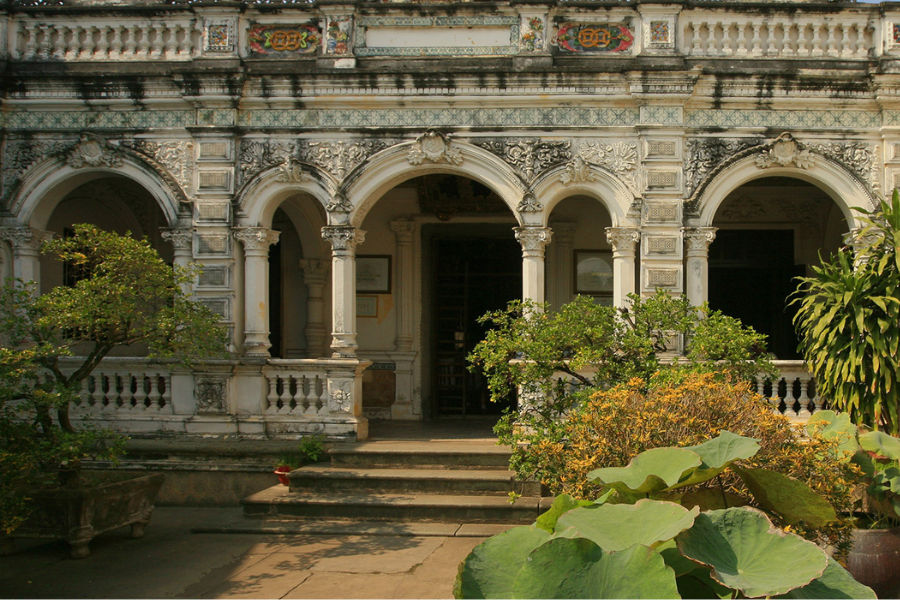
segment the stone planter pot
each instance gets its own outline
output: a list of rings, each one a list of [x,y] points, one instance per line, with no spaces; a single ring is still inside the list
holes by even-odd
[[[853,534],[853,548],[848,557],[848,570],[857,581],[872,588],[879,598],[900,598],[900,537],[900,527],[891,529],[854,529]]]
[[[90,486],[91,474],[85,474],[89,483],[83,487],[42,489],[28,492],[33,504],[33,511],[28,520],[9,536],[3,538],[2,554],[9,554],[14,550],[12,538],[38,538],[67,540],[70,545],[72,558],[84,558],[90,554],[89,543],[95,536],[127,525],[131,525],[131,538],[141,538],[151,517],[155,501],[165,477],[161,474],[153,474],[135,478],[114,480]]]
[[[290,482],[289,481],[288,474],[292,469],[286,466],[278,466],[274,471],[279,480],[282,485],[288,486]]]

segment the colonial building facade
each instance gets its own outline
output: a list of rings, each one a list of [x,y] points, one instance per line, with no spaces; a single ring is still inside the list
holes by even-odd
[[[784,308],[795,275],[803,274],[858,227],[858,207],[870,209],[900,178],[900,7],[855,3],[511,0],[507,2],[28,0],[3,3],[0,35],[2,67],[0,249],[1,274],[39,282],[43,290],[66,283],[65,267],[39,256],[40,242],[82,221],[148,238],[170,263],[203,265],[191,292],[230,326],[232,357],[185,370],[136,356],[112,357],[86,383],[79,412],[134,435],[226,435],[273,437],[320,431],[334,438],[365,438],[369,418],[405,420],[490,414],[482,379],[465,370],[465,354],[484,332],[475,317],[518,297],[560,305],[580,293],[623,307],[629,293],[650,294],[659,287],[710,304],[768,333],[783,368],[782,409],[791,414],[815,409]]]

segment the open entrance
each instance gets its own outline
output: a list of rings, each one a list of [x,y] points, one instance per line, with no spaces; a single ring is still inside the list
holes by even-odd
[[[823,191],[810,183],[788,177],[770,177],[748,183],[731,192],[718,209],[713,224],[719,229],[709,251],[709,303],[712,308],[739,319],[745,324],[768,336],[768,348],[779,360],[799,359],[798,342],[792,322],[795,309],[788,305],[788,298],[797,288],[796,277],[810,274],[809,267],[819,263],[819,253],[827,257],[841,245],[841,236],[848,229],[838,205]]]
[[[488,326],[477,323],[479,317],[490,311],[504,308],[508,302],[521,297],[522,282],[521,265],[521,248],[508,226],[449,226],[434,225],[431,238],[433,307],[432,312],[432,389],[432,417],[464,418],[481,415],[499,415],[505,408],[514,404],[514,397],[503,403],[490,403],[486,379],[481,373],[468,371],[467,355],[486,334]]]

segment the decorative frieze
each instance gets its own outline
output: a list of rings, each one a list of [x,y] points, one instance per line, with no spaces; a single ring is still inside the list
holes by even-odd
[[[198,161],[226,161],[231,159],[231,151],[232,145],[230,141],[224,140],[218,141],[199,142],[199,146]]]
[[[315,54],[320,44],[321,34],[315,22],[306,22],[297,24],[279,24],[275,25],[265,24],[252,24],[247,33],[247,40],[250,55],[268,58],[295,58],[299,56]]]
[[[564,22],[558,24],[556,34],[551,44],[563,53],[586,53],[623,52],[630,49],[634,41],[634,35],[628,26],[623,23],[598,23]]]
[[[647,170],[647,185],[648,189],[673,189],[678,187],[678,170]]]
[[[678,158],[678,144],[676,140],[666,140],[652,139],[644,141],[645,154],[645,158],[650,159],[674,159]]]
[[[352,29],[353,19],[352,15],[329,15],[326,17],[325,46],[325,54],[337,56],[346,56],[352,54]]]
[[[298,163],[305,163],[317,166],[328,173],[337,181],[341,181],[348,173],[367,160],[370,156],[399,141],[399,140],[374,139],[349,142],[341,141],[337,142],[298,140],[300,141],[242,140],[240,148],[240,173],[242,185],[259,172],[277,165],[279,169],[278,177],[283,178],[288,177],[292,178],[301,177]],[[286,174],[285,167],[291,171]]]
[[[234,51],[235,47],[235,19],[225,19],[223,20],[206,20],[204,23],[204,48],[206,52],[217,53],[230,53]]]
[[[533,180],[536,175],[552,167],[569,161],[572,157],[571,142],[567,141],[556,141],[536,139],[490,139],[473,141],[474,144],[485,149],[501,158],[524,176],[527,182]]]
[[[542,52],[546,50],[546,17],[539,15],[522,15],[520,28],[521,36],[519,44],[520,52],[525,52],[529,53]]]
[[[679,204],[674,202],[654,202],[645,204],[644,215],[645,222],[649,224],[668,224],[680,222]]]

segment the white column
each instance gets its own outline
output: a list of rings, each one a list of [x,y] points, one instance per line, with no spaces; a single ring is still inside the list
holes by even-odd
[[[552,223],[553,241],[549,248],[552,267],[550,289],[552,293],[548,293],[550,303],[552,308],[557,309],[566,303],[572,300],[574,293],[574,278],[573,249],[574,235],[578,224],[570,222]]]
[[[355,357],[358,346],[356,339],[356,275],[355,248],[364,241],[365,232],[351,226],[327,226],[322,228],[322,237],[332,245],[332,356],[336,358],[347,357]]]
[[[309,259],[300,259],[299,264],[304,274],[304,281],[308,289],[307,304],[306,326],[304,331],[307,344],[307,358],[314,358],[324,357],[327,353],[326,343],[327,330],[324,318],[324,289],[327,279],[329,267],[329,263],[323,260]]]
[[[192,243],[193,233],[191,229],[185,228],[172,228],[168,229],[162,229],[161,234],[162,239],[171,243],[174,249],[174,264],[182,268],[187,268],[192,261],[193,256],[192,251]],[[191,292],[191,284],[187,283],[182,286],[183,293],[188,294]]]
[[[268,250],[270,245],[278,241],[280,233],[264,227],[247,227],[235,230],[234,237],[242,243],[244,248],[244,311],[245,315],[243,353],[247,355],[268,357],[270,345],[269,338],[269,308],[268,304],[269,278]]]
[[[606,231],[607,241],[611,245],[613,253],[613,272],[614,282],[613,297],[614,307],[625,307],[628,300],[627,296],[635,292],[635,267],[636,245],[640,238],[640,234],[637,228],[625,227],[607,227]]]
[[[523,252],[523,299],[528,299],[542,304],[545,300],[545,249],[551,238],[552,234],[551,229],[546,227],[525,226],[514,228],[516,239],[520,242]]]
[[[686,294],[692,305],[698,306],[708,300],[708,253],[709,245],[715,240],[717,228],[711,227],[702,227],[698,228],[683,228],[686,253]]]
[[[404,219],[392,220],[390,225],[396,236],[397,252],[395,270],[395,297],[397,320],[397,327],[395,345],[396,350],[407,352],[412,350],[413,336],[413,268],[412,245],[416,224],[412,221]]]
[[[13,252],[13,276],[25,282],[33,282],[37,284],[35,292],[40,294],[40,250],[43,243],[54,236],[52,232],[24,227],[17,227],[13,228],[0,228],[0,239],[10,242]]]

